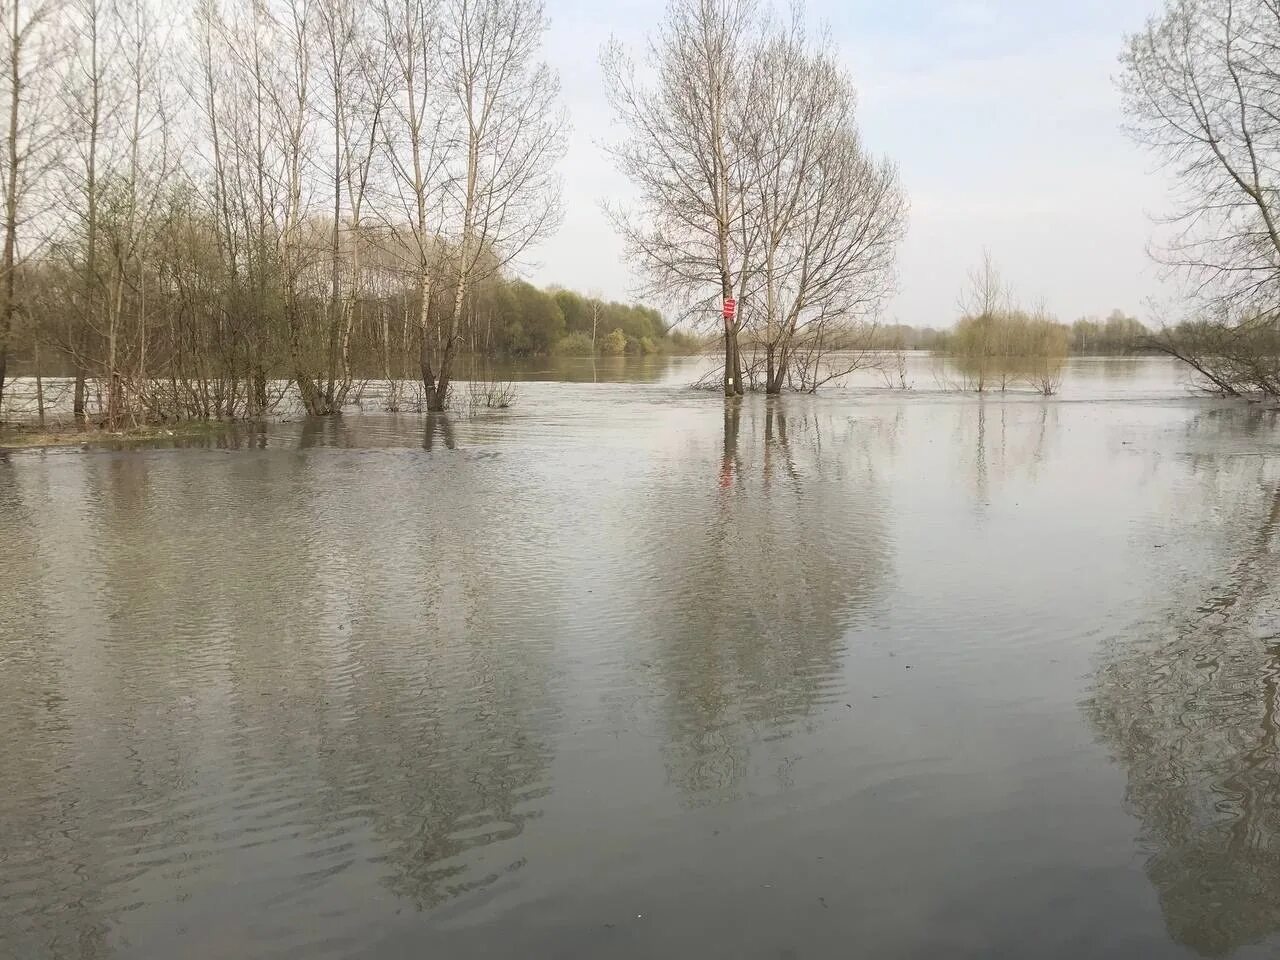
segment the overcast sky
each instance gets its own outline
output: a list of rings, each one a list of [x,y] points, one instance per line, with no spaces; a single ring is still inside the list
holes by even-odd
[[[942,327],[954,321],[957,296],[970,268],[989,247],[1009,282],[1029,305],[1042,299],[1064,321],[1121,307],[1147,319],[1146,301],[1161,290],[1158,273],[1145,255],[1154,215],[1167,208],[1166,184],[1151,159],[1121,133],[1119,99],[1113,82],[1124,37],[1158,9],[1156,0],[808,0],[807,20],[828,25],[860,91],[860,125],[869,149],[895,159],[911,203],[909,235],[899,255],[899,292],[887,308],[886,319]],[[618,241],[600,210],[600,200],[625,196],[627,189],[597,145],[612,136],[598,62],[600,48],[612,34],[634,49],[661,15],[666,0],[546,0],[552,24],[546,40],[547,57],[560,73],[573,130],[563,168],[565,219],[560,231],[536,250],[527,273],[538,284],[554,283],[628,300],[634,283]]]

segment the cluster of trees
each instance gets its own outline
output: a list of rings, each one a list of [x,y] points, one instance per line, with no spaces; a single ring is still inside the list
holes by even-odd
[[[1153,332],[1139,320],[1116,308],[1104,320],[1093,317],[1082,317],[1066,328],[1070,352],[1076,354],[1119,355],[1147,352],[1154,350]],[[879,326],[873,341],[877,349],[910,350],[924,350],[949,354],[956,346],[956,330],[914,326],[894,323]]]
[[[721,303],[736,300],[737,314],[723,321],[725,395],[741,394],[750,385],[775,394],[787,386],[813,390],[825,375],[820,358],[836,338],[872,317],[892,284],[895,252],[904,230],[906,203],[894,165],[871,156],[862,144],[855,118],[856,91],[829,38],[809,35],[797,8],[786,22],[777,22],[750,0],[672,0],[643,52],[643,72],[621,46],[608,47],[603,58],[608,95],[624,135],[609,148],[617,166],[635,188],[635,204],[610,211],[650,294],[673,305],[696,326],[721,325]]]
[[[569,290],[556,290],[553,296],[563,318],[563,337],[553,346],[554,352],[570,355],[591,355],[648,354],[661,352],[696,353],[704,346],[700,337],[667,327],[660,312],[653,308],[605,301],[597,297],[585,297]]]
[[[1070,344],[1073,354],[1126,354],[1153,350],[1152,331],[1138,319],[1116,308],[1103,320],[1088,317],[1079,319],[1072,324],[1070,330]]]
[[[1280,397],[1280,194],[1276,179],[1280,164],[1280,59],[1280,13],[1274,0],[1167,0],[1164,10],[1128,41],[1123,56],[1123,89],[1132,135],[1166,161],[1179,184],[1178,207],[1171,216],[1172,238],[1158,255],[1174,274],[1187,281],[1189,314],[1154,336],[1153,345],[1191,365],[1214,390],[1229,395]]]
[[[948,339],[947,349],[966,389],[984,392],[993,389],[1004,391],[1016,384],[1026,384],[1046,395],[1054,394],[1059,386],[1070,346],[1069,328],[1053,319],[1043,307],[1029,310],[1019,306],[988,255],[980,268],[971,273],[969,289],[961,296],[962,316]]]
[[[949,347],[950,330],[931,327],[920,327],[899,323],[886,323],[878,326],[874,344],[881,349],[908,350],[944,351]]]
[[[1048,396],[1058,391],[1068,353],[1068,328],[1040,311],[1029,312],[1018,308],[962,317],[950,339],[950,354],[967,388],[982,392],[995,388],[1004,391],[1017,384],[1025,384]]]
[[[498,276],[476,287],[470,299],[461,346],[472,357],[528,357],[555,353],[569,355],[637,355],[667,352],[698,352],[702,341],[667,327],[659,310],[641,305],[610,302],[562,288],[543,290],[527,282]]]
[[[0,191],[3,195],[0,258],[0,402],[14,345],[57,352],[75,369],[75,412],[85,414],[95,392],[108,425],[144,418],[258,415],[270,407],[287,379],[309,414],[339,411],[355,381],[356,357],[374,357],[382,376],[413,375],[430,410],[445,407],[458,355],[469,347],[539,350],[538,324],[556,325],[524,288],[500,281],[514,260],[558,222],[556,165],[564,146],[557,78],[539,58],[546,21],[540,0],[200,0],[179,10],[157,0],[5,0],[0,6]]]
[[[541,0],[199,0],[179,9],[157,0],[0,0],[0,404],[4,404],[11,357],[70,368],[76,414],[98,413],[110,426],[137,419],[260,415],[291,390],[310,414],[337,412],[364,374],[417,388],[428,409],[443,409],[462,354],[634,353],[693,348],[653,310],[536,288],[512,279],[514,263],[559,221],[557,166],[565,142],[557,79],[539,56],[546,22]],[[683,328],[724,337],[724,391],[813,389],[832,372],[822,359],[840,348],[915,347],[980,357],[1060,353],[1062,331],[1038,310],[970,310],[954,332],[873,325],[891,283],[907,205],[894,165],[868,153],[856,128],[856,89],[828,37],[808,31],[798,11],[780,19],[751,0],[672,0],[642,54],[643,70],[616,44],[603,53],[607,92],[623,134],[608,151],[635,188],[635,203],[610,211],[652,300],[672,307]],[[1184,187],[1164,261],[1192,282],[1191,315],[1153,335],[1122,313],[1067,329],[1066,347],[1080,353],[1160,349],[1189,363],[1220,393],[1280,395],[1280,211],[1277,200],[1280,19],[1271,0],[1173,0],[1126,46],[1123,83],[1133,133],[1167,159]],[[732,298],[738,311],[722,322],[720,304]]]

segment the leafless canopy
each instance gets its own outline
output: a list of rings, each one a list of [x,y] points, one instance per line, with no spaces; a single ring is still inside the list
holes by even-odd
[[[739,315],[725,326],[725,392],[741,392],[746,379],[776,393],[785,385],[814,386],[806,375],[795,381],[797,355],[819,349],[834,327],[871,318],[892,282],[894,256],[904,228],[906,206],[893,165],[869,157],[856,130],[854,85],[825,36],[810,38],[797,9],[783,25],[749,2],[726,0],[672,0],[665,18],[650,39],[644,62],[655,74],[651,83],[616,43],[605,50],[604,63],[612,105],[627,134],[610,147],[619,169],[633,182],[639,198],[632,208],[611,211],[653,295],[664,297],[701,323],[718,317],[721,300],[735,297]],[[746,348],[763,353],[763,362],[742,363]]]
[[[1185,269],[1205,293],[1242,305],[1274,300],[1280,289],[1280,211],[1277,207],[1277,176],[1280,152],[1280,4],[1272,0],[1175,0],[1140,33],[1132,37],[1123,56],[1123,87],[1133,135],[1156,150],[1177,176],[1180,192],[1174,241],[1161,253],[1168,264]]]
[[[1258,339],[1256,327],[1271,328],[1280,291],[1280,203],[1276,180],[1280,169],[1280,4],[1273,0],[1170,0],[1164,11],[1129,41],[1122,58],[1122,82],[1132,135],[1156,151],[1174,173],[1178,186],[1178,208],[1170,220],[1174,236],[1157,256],[1191,283],[1194,319],[1184,333],[1208,324],[1218,327],[1222,336],[1186,338],[1167,330],[1155,345],[1213,368],[1215,359],[1201,351],[1212,342],[1216,352],[1238,326],[1251,351],[1275,337]]]
[[[452,364],[474,288],[520,257],[558,223],[558,162],[566,129],[556,77],[539,56],[546,23],[541,0],[202,0],[179,6],[164,0],[0,0],[0,81],[6,121],[0,134],[0,192],[6,215],[0,290],[0,390],[10,341],[20,317],[27,350],[46,344],[75,371],[77,415],[94,405],[110,425],[157,417],[261,415],[274,401],[285,378],[309,414],[334,414],[358,385],[351,360],[356,338],[378,339],[387,378],[408,353],[418,358],[425,403],[438,410],[447,403]]]

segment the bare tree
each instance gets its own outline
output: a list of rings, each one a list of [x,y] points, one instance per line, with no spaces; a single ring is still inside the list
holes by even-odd
[[[779,394],[791,375],[794,355],[801,350],[818,363],[805,363],[800,386],[812,390],[825,375],[820,368],[824,341],[834,346],[833,329],[872,318],[892,283],[894,258],[905,227],[905,203],[893,165],[873,160],[864,150],[854,121],[855,93],[851,79],[839,65],[826,38],[810,44],[798,14],[788,28],[767,34],[751,55],[751,71],[739,109],[744,112],[736,126],[741,139],[746,188],[753,197],[746,209],[755,235],[753,281],[760,289],[753,297],[764,304],[765,392]]]
[[[634,211],[610,210],[632,258],[647,279],[649,293],[677,303],[685,314],[704,318],[719,315],[719,303],[732,297],[738,301],[739,314],[724,326],[725,359],[723,385],[727,397],[744,392],[739,336],[749,310],[747,287],[751,279],[747,263],[754,242],[735,123],[748,115],[741,105],[744,71],[752,58],[751,46],[760,31],[758,10],[752,0],[671,0],[662,22],[648,42],[643,58],[656,79],[650,86],[637,74],[634,62],[620,45],[613,42],[601,56],[610,103],[627,134],[609,148],[618,167],[640,194]]]
[[[596,356],[598,327],[601,311],[601,306],[602,294],[598,291],[593,291],[590,297],[589,304],[591,315],[592,326],[591,331],[591,343],[592,357]]]
[[[812,390],[827,377],[821,360],[856,321],[870,319],[892,283],[894,255],[904,229],[906,205],[892,164],[874,161],[863,148],[855,123],[855,90],[825,36],[810,40],[797,7],[787,25],[778,27],[760,18],[753,4],[711,0],[674,0],[647,53],[658,78],[651,88],[638,81],[632,64],[615,44],[604,56],[612,103],[629,136],[611,148],[620,168],[639,189],[638,209],[614,216],[652,290],[706,315],[723,299],[736,298],[741,310],[725,328],[725,395],[741,394],[748,378],[776,394],[789,384]],[[741,333],[746,326],[765,349],[763,377],[753,362],[744,377]]]
[[[330,225],[330,281],[323,395],[324,412],[332,413],[340,410],[351,387],[351,341],[359,310],[364,218],[375,158],[382,140],[381,127],[389,93],[386,64],[380,60],[373,40],[371,19],[356,0],[321,0],[318,17],[331,131],[332,221]]]
[[[79,149],[74,172],[68,171],[68,186],[74,198],[67,205],[77,213],[82,226],[83,251],[72,250],[72,258],[82,255],[82,288],[79,292],[80,314],[76,326],[68,326],[63,344],[75,367],[73,410],[77,419],[85,418],[88,338],[99,326],[100,284],[97,262],[99,246],[98,227],[100,151],[103,145],[104,107],[110,100],[108,72],[112,42],[107,29],[108,3],[104,0],[74,0],[65,10],[78,43],[66,86],[71,136],[67,139]]]
[[[306,296],[302,284],[309,265],[308,228],[312,184],[308,175],[315,156],[313,92],[313,69],[311,37],[315,7],[307,0],[285,0],[272,47],[276,58],[273,84],[269,87],[283,169],[284,194],[279,237],[279,257],[282,269],[282,290],[290,356],[302,404],[310,415],[332,412],[326,397],[308,362],[308,311],[316,309],[315,298]]]
[[[477,338],[477,304],[490,323],[495,292],[531,245],[556,224],[559,207],[555,167],[565,139],[556,78],[538,56],[546,21],[538,0],[258,0],[198,0],[186,11],[153,0],[0,0],[0,61],[9,119],[2,174],[8,240],[0,277],[0,392],[11,347],[34,353],[43,340],[76,368],[75,412],[96,409],[111,428],[146,419],[262,416],[287,395],[313,416],[337,413],[361,388],[359,367],[377,352],[384,377],[393,378],[392,351],[416,351],[428,407],[444,407],[464,336],[473,352],[491,349],[490,331]],[[537,342],[549,350],[555,324]]]
[[[390,63],[390,122],[385,138],[399,208],[388,215],[393,250],[402,251],[411,264],[418,304],[419,374],[428,396],[435,390],[436,378],[432,360],[430,326],[430,304],[442,223],[443,172],[446,159],[443,100],[438,49],[440,28],[434,0],[381,0],[380,21]]]
[[[191,304],[183,319],[194,325],[189,331],[178,330],[175,317],[169,317],[178,366],[202,383],[222,381],[213,394],[226,397],[230,404],[213,403],[214,415],[233,415],[240,410],[260,417],[269,407],[268,371],[286,350],[278,344],[293,342],[284,331],[284,239],[288,213],[292,208],[289,126],[283,57],[290,47],[279,12],[256,0],[234,0],[225,6],[206,0],[196,9],[195,58],[201,70],[187,93],[198,108],[200,124],[196,135],[208,148],[193,153],[207,162],[187,165],[186,174],[198,207],[181,215],[197,217],[216,244],[218,279],[185,277],[199,266],[193,260],[174,264],[174,279],[185,290],[209,283],[211,295]],[[210,410],[206,391],[202,387],[196,409]],[[203,256],[198,247],[190,251],[193,258]]]
[[[3,149],[0,153],[0,196],[3,200],[3,245],[0,254],[0,406],[4,399],[10,338],[21,303],[17,284],[18,270],[39,243],[37,217],[41,211],[39,191],[45,189],[63,143],[60,137],[60,111],[54,107],[63,59],[63,38],[58,35],[59,0],[0,0],[0,91],[4,105]]]
[[[1277,181],[1280,163],[1280,6],[1274,0],[1168,0],[1162,13],[1129,40],[1122,56],[1122,87],[1132,135],[1166,161],[1178,184],[1177,208],[1169,220],[1172,237],[1156,256],[1190,284],[1193,319],[1185,325],[1168,327],[1151,344],[1185,360],[1226,392],[1273,392],[1266,377],[1234,379],[1255,364],[1276,365],[1255,351],[1277,349],[1277,337],[1261,335],[1276,328],[1275,304],[1280,293],[1280,197]]]
[[[139,385],[146,383],[148,259],[156,244],[155,223],[176,169],[164,37],[152,9],[146,0],[114,0],[110,14],[118,66],[115,101],[108,141],[112,146],[105,188],[106,214],[96,225],[103,242],[103,270],[102,337],[105,349],[99,365],[106,386],[106,424],[113,429],[120,427],[126,414],[125,378]]]
[[[427,392],[428,409],[442,411],[445,406],[468,287],[519,258],[529,245],[555,227],[559,217],[559,185],[554,169],[563,152],[566,121],[556,104],[559,88],[557,76],[537,57],[547,24],[541,0],[446,0],[441,41],[441,82],[457,114],[446,189],[446,213],[451,236],[456,287],[452,314],[447,317],[441,334],[436,383]]]
[[[1280,46],[1280,7],[1272,0],[1169,0],[1162,15],[1150,21],[1145,30],[1131,37],[1122,58],[1124,95],[1132,134],[1167,160],[1180,185],[1179,209],[1171,221],[1179,228],[1162,259],[1187,272],[1203,292],[1245,307],[1274,296],[1280,286],[1280,217],[1275,179],[1280,158],[1280,67],[1274,53]]]

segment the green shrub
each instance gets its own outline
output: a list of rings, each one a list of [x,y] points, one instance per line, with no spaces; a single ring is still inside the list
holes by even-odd
[[[590,356],[595,353],[590,334],[582,331],[576,331],[560,339],[555,346],[555,352],[560,355],[573,356]]]
[[[620,328],[616,328],[600,341],[600,353],[607,355],[621,355],[626,352],[628,343],[626,334]]]

